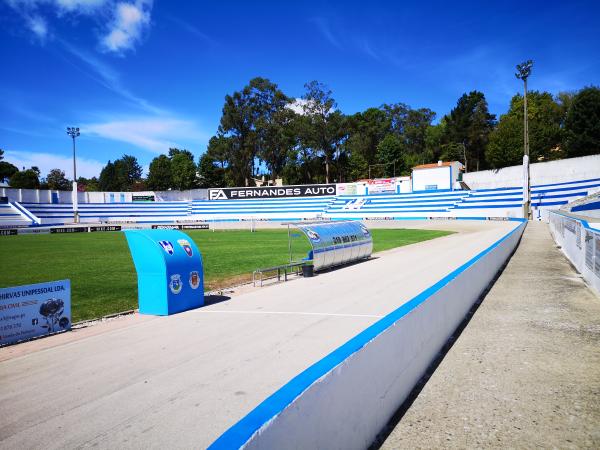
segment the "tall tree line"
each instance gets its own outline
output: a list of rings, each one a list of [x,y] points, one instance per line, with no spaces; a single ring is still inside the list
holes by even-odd
[[[437,113],[426,107],[414,108],[401,102],[385,104],[352,114],[344,114],[339,108],[333,92],[324,84],[314,80],[305,84],[303,94],[298,98],[287,96],[275,82],[257,76],[241,89],[225,96],[220,122],[216,133],[209,141],[206,149],[197,161],[190,150],[173,148],[152,160],[146,178],[142,178],[142,168],[135,157],[127,154],[106,164],[98,178],[78,178],[79,189],[111,191],[161,190],[254,185],[256,179],[282,179],[285,184],[349,182],[367,178],[407,175],[415,165],[445,160],[459,160],[469,172],[521,164],[523,151],[523,95],[517,94],[511,100],[507,112],[498,118],[489,112],[487,100],[482,92],[474,91],[461,95],[452,109],[435,123]],[[555,96],[548,92],[530,91],[527,98],[530,141],[530,157],[532,162],[552,160],[600,153],[600,88],[590,86],[575,92],[562,92]],[[62,169],[52,169],[44,179],[36,167],[21,170],[4,160],[0,149],[0,182],[8,182],[12,187],[32,188],[71,189]]]

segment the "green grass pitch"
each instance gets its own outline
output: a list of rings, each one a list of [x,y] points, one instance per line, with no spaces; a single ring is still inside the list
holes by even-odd
[[[0,238],[1,257],[0,278],[0,288],[63,279],[70,279],[72,288],[72,320],[76,322],[137,308],[137,278],[124,234],[119,232],[99,232],[49,235],[29,235],[7,236]],[[259,230],[253,233],[246,230],[219,231],[199,230],[186,232],[196,243],[202,254],[205,279],[205,291],[233,285],[250,279],[253,270],[285,263],[289,261],[287,230]],[[373,229],[374,252],[377,252],[450,234],[445,231],[400,229]],[[294,230],[293,247],[293,257],[297,260],[305,256],[310,246],[304,237]]]

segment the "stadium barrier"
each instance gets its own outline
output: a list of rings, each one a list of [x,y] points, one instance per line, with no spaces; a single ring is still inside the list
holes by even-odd
[[[563,252],[573,265],[586,281],[596,292],[600,294],[600,229],[591,227],[586,220],[576,218],[554,211],[549,214],[549,223],[552,236]]]
[[[512,219],[516,226],[498,241],[432,286],[374,324],[297,376],[269,397],[217,439],[209,448],[216,449],[247,448],[368,448],[410,393],[447,341],[514,251],[526,225],[524,219]]]

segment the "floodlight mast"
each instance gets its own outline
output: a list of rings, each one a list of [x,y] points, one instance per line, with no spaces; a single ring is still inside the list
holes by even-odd
[[[524,84],[524,145],[523,168],[524,179],[523,188],[523,217],[528,220],[531,216],[531,212],[530,208],[531,204],[530,169],[529,164],[529,142],[528,123],[527,100],[527,80],[531,73],[533,62],[532,60],[528,60],[516,66],[517,72],[515,76],[519,79],[523,80]]]
[[[75,142],[76,138],[80,136],[79,127],[67,127],[67,134],[72,138],[73,146],[73,167],[72,200],[73,207],[74,223],[79,223],[78,202],[78,198],[76,168],[76,149]]]

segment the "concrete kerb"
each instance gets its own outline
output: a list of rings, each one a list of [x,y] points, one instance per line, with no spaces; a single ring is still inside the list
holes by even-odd
[[[361,333],[297,376],[272,395],[217,439],[210,448],[283,448],[291,446],[306,448],[364,448],[369,446],[408,396],[446,342],[513,252],[526,225],[525,220],[516,220],[520,223],[506,235],[485,250],[429,288]]]

